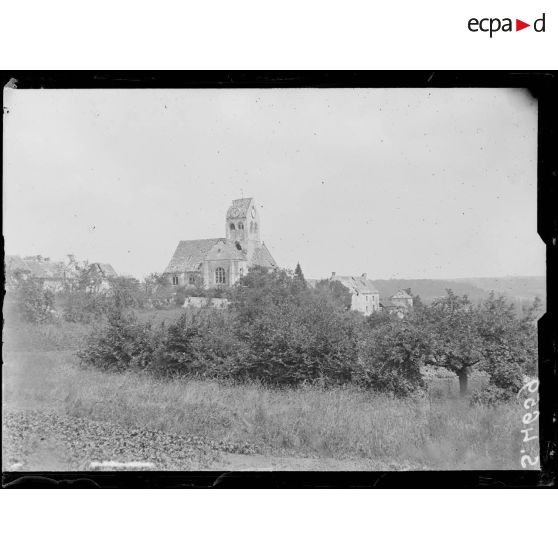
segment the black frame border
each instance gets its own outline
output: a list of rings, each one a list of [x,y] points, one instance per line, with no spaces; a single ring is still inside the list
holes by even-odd
[[[547,311],[539,321],[539,382],[540,409],[539,426],[541,470],[424,471],[324,472],[197,472],[193,471],[177,472],[2,472],[2,488],[534,488],[552,488],[556,481],[558,437],[557,373],[558,321],[558,269],[557,260],[558,216],[558,71],[421,71],[88,71],[0,71],[0,84],[25,89],[53,88],[57,89],[216,88],[526,88],[538,101],[537,230],[546,246],[547,270]]]

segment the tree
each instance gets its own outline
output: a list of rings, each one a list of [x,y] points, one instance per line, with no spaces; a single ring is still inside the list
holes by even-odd
[[[260,313],[263,308],[274,307],[286,301],[299,291],[298,285],[293,284],[293,276],[283,269],[275,269],[270,271],[267,267],[253,266],[246,275],[242,277],[230,291],[232,307],[238,314],[244,323],[248,323]]]
[[[443,367],[455,373],[459,379],[461,396],[466,395],[468,390],[468,379],[475,366],[484,370],[489,376],[490,382],[499,387],[509,394],[514,393],[521,385],[523,375],[533,368],[533,362],[536,357],[536,329],[532,320],[537,307],[524,318],[518,318],[513,305],[508,303],[504,297],[496,297],[493,292],[486,300],[474,306],[465,295],[461,297],[448,290],[446,296],[433,302],[430,306],[424,306],[410,316],[424,336],[426,349],[424,359],[426,364]]]
[[[409,395],[424,386],[424,381],[420,369],[424,359],[424,355],[428,353],[428,343],[419,325],[408,319],[384,314],[373,320],[366,319],[367,328],[360,340],[359,353],[360,365],[355,371],[355,380],[366,387],[380,391],[384,391],[401,396]]]
[[[540,314],[541,304],[537,298],[530,306],[526,307],[523,315],[519,316],[514,305],[508,302],[504,296],[496,296],[492,291],[488,298],[479,306],[478,319],[479,333],[482,339],[481,352],[483,356],[483,368],[489,374],[491,383],[502,391],[507,396],[517,393],[523,384],[524,375],[536,375],[537,361],[537,336],[536,321]]]
[[[346,311],[329,290],[315,290],[301,287],[300,279],[294,274],[281,270],[268,271],[262,268],[253,268],[235,287],[230,310],[235,313],[235,330],[243,349],[242,362],[239,362],[239,374],[276,384],[295,384],[305,381],[317,381],[323,384],[350,381],[354,369],[358,362],[357,333],[363,318]]]
[[[30,276],[26,273],[15,270],[14,274],[15,286],[15,298],[20,315],[28,322],[39,323],[47,322],[52,316],[54,309],[54,296],[52,292],[45,288],[44,281],[38,278]]]
[[[297,263],[294,274],[294,279],[300,284],[302,288],[307,288],[307,284],[299,262]]]
[[[120,276],[108,278],[109,288],[107,292],[107,298],[110,306],[118,309],[137,308],[141,308],[145,305],[146,298],[144,290],[138,280],[132,277]]]
[[[326,293],[332,297],[342,308],[348,310],[351,308],[352,300],[352,295],[349,289],[343,285],[340,281],[333,281],[325,279],[326,280],[320,280],[316,285],[316,291]]]
[[[472,371],[472,367],[482,359],[481,346],[481,340],[476,321],[477,317],[475,309],[466,295],[461,297],[448,290],[446,296],[436,300],[429,306],[424,307],[421,311],[414,314],[426,336],[428,351],[424,362],[428,364],[445,368],[455,373],[459,377],[460,395],[466,395],[468,388],[468,378]]]

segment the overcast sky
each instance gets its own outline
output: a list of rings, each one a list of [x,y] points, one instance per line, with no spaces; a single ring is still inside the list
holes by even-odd
[[[262,238],[281,267],[293,268],[299,260],[307,277],[366,273],[373,278],[441,278],[544,274],[544,246],[536,233],[536,161],[537,103],[522,90],[465,89],[113,90],[4,90],[4,229],[6,254],[41,254],[58,260],[71,252],[81,259],[111,263],[119,273],[140,277],[165,268],[179,240],[225,236],[225,214],[232,198],[254,197],[260,209]]]

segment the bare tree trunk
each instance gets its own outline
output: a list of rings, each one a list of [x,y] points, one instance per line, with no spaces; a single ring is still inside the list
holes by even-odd
[[[468,389],[468,377],[471,371],[471,367],[467,365],[462,367],[459,371],[458,374],[460,389],[460,396],[463,397],[467,395]]]

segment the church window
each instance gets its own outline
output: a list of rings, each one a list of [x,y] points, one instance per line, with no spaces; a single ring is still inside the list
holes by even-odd
[[[230,223],[230,225],[229,226],[231,231],[235,230],[235,226],[234,223]]]
[[[179,281],[178,276],[173,276],[172,279],[172,284],[174,285],[178,285]]]
[[[253,232],[257,232],[258,228],[258,225],[255,221],[254,223]]]
[[[250,224],[250,232],[254,232],[254,223],[253,220]]]
[[[239,272],[241,277],[243,277],[244,273],[244,268],[242,267],[240,267]]]
[[[240,230],[244,229],[244,224],[241,222],[239,222],[238,225],[238,229]]]
[[[190,275],[189,278],[189,284],[193,285],[194,283],[195,285],[195,277],[194,275]]]
[[[215,283],[218,284],[224,284],[225,282],[225,271],[222,267],[218,267],[215,271]]]
[[[237,241],[235,244],[235,245],[237,249],[238,250],[242,250],[242,248],[241,244]]]

